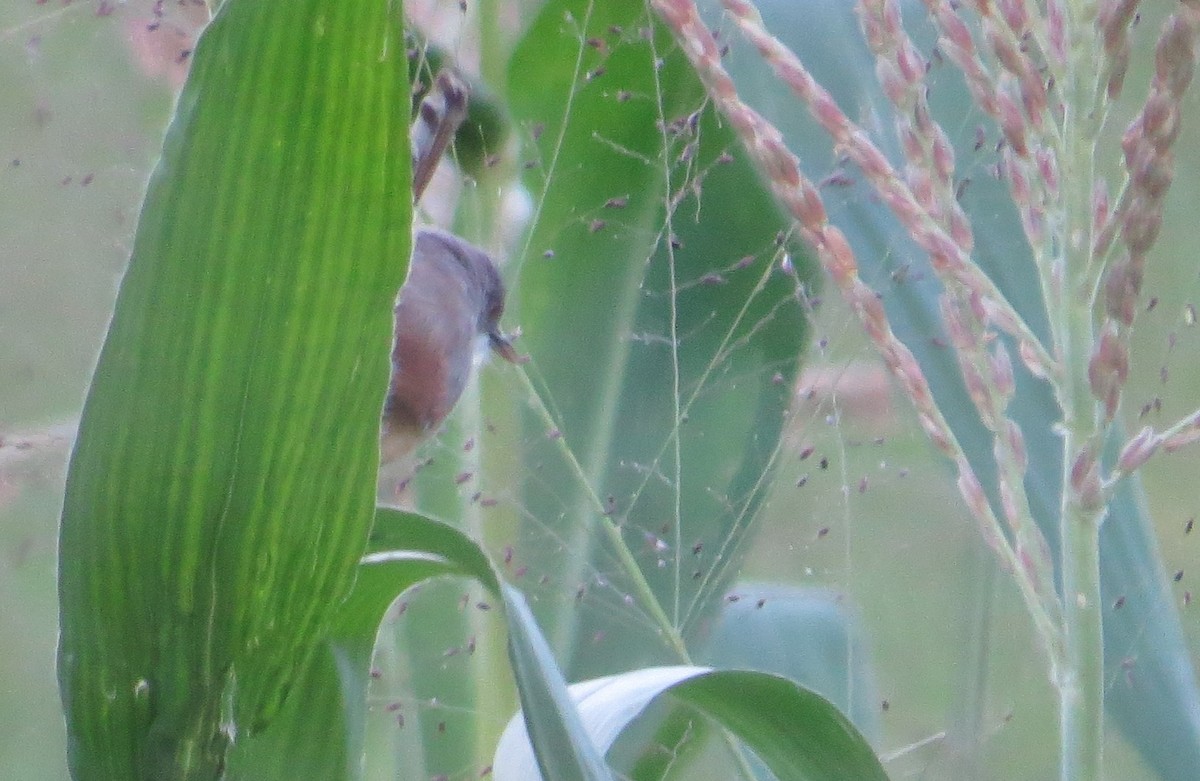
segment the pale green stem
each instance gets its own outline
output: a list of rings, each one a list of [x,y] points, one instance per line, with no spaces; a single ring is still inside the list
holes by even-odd
[[[496,618],[496,610],[489,613],[469,608],[466,612],[466,628],[470,633],[473,662],[470,666],[474,707],[477,717],[474,721],[474,758],[479,765],[486,764],[498,742],[501,730],[515,707],[512,687],[499,684],[512,679],[503,631]],[[485,518],[479,502],[468,500],[465,495],[459,495],[460,511],[465,528],[474,539],[484,540],[489,550],[497,550],[502,544],[503,535],[511,534],[511,525],[491,516]],[[458,453],[458,473],[485,474],[505,485],[512,476],[504,473],[511,467],[511,459],[489,449],[487,439],[480,437],[471,451]],[[503,402],[499,394],[488,395],[481,386],[493,378],[481,376],[478,382],[470,386],[459,405],[462,427],[466,431],[484,431],[484,400],[494,398]]]
[[[1087,369],[1095,337],[1090,286],[1086,282],[1091,264],[1091,193],[1096,174],[1095,149],[1099,118],[1094,110],[1095,92],[1094,35],[1089,35],[1094,17],[1095,5],[1074,3],[1070,31],[1075,38],[1071,49],[1063,124],[1064,216],[1057,271],[1061,274],[1050,309],[1063,372],[1057,392],[1063,415],[1063,459],[1062,502],[1060,510],[1061,560],[1066,657],[1064,666],[1053,672],[1059,695],[1061,751],[1060,777],[1061,781],[1099,781],[1103,766],[1104,653],[1099,558],[1099,527],[1105,511],[1101,496],[1090,496],[1085,480],[1072,481],[1073,462],[1086,450],[1099,457],[1104,434],[1090,390]]]
[[[1063,575],[1067,665],[1056,682],[1060,702],[1061,750],[1061,780],[1066,781],[1090,781],[1102,778],[1103,758],[1103,645],[1099,555],[1099,525],[1104,512],[1090,513],[1075,502],[1064,508],[1062,569]]]
[[[1060,524],[1065,656],[1064,664],[1051,673],[1059,695],[1061,750],[1060,781],[1097,781],[1102,777],[1103,757],[1104,657],[1099,549],[1099,527],[1106,511],[1103,503],[1095,510],[1084,492],[1072,485],[1073,462],[1086,448],[1099,455],[1099,442],[1092,413],[1094,408],[1086,378],[1087,357],[1093,334],[1090,309],[1067,293],[1059,302],[1068,309],[1064,313],[1063,366],[1069,368],[1059,388],[1063,411],[1063,463],[1061,518]]]
[[[1103,643],[1099,559],[1099,527],[1105,508],[1089,509],[1087,498],[1071,483],[1073,464],[1080,453],[1090,449],[1099,458],[1101,434],[1097,429],[1087,377],[1087,365],[1094,332],[1090,308],[1073,294],[1076,286],[1067,283],[1059,297],[1063,377],[1058,391],[1063,413],[1063,467],[1061,516],[1061,560],[1066,657],[1065,666],[1053,673],[1059,693],[1062,749],[1060,778],[1064,781],[1095,781],[1101,778],[1103,747]],[[1070,268],[1083,268],[1083,264],[1071,263]]]

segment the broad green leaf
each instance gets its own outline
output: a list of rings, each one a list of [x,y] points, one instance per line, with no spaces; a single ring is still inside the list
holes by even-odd
[[[664,693],[715,721],[751,748],[780,781],[835,779],[884,779],[888,777],[866,741],[836,707],[819,695],[779,676],[762,672],[681,666],[646,668],[571,685],[570,690],[593,742],[606,752],[623,730]],[[508,725],[497,748],[494,774],[497,781],[525,781],[539,778],[533,762],[524,725],[518,715]]]
[[[541,602],[548,634],[574,677],[599,674],[622,662],[673,659],[622,599],[630,588],[597,535],[599,512],[557,448],[569,447],[613,520],[628,529],[626,536],[667,615],[686,632],[713,610],[768,486],[772,462],[808,329],[797,289],[813,272],[803,255],[792,256],[800,278],[786,272],[785,253],[800,251],[794,242],[776,242],[787,223],[705,97],[694,72],[641,0],[554,0],[545,5],[513,53],[507,80],[513,122],[537,137],[524,181],[535,201],[532,230],[513,290],[514,317],[561,443],[538,415],[529,416],[522,456],[538,473],[522,485],[521,503],[536,520],[519,540],[518,553],[534,575],[551,575],[556,588],[591,595],[588,599]]]
[[[393,299],[406,271],[411,236],[407,133],[409,110],[403,31],[393,4],[384,0],[301,0],[290,4],[229,0],[202,37],[143,206],[130,263],[90,389],[70,467],[60,537],[61,628],[59,673],[74,775],[79,779],[217,778],[234,734],[242,739],[268,725],[306,667],[351,583],[374,515],[379,410],[388,381]]]
[[[870,742],[877,745],[881,736],[878,693],[870,663],[869,644],[854,616],[845,607],[845,596],[827,590],[768,583],[735,583],[696,651],[696,661],[720,669],[748,669],[780,675],[826,698],[849,718]],[[633,764],[632,778],[660,780],[673,765],[679,778],[679,766],[688,767],[679,755],[694,743],[703,743],[707,723],[697,723],[684,708],[661,708],[642,717],[636,728],[627,729],[608,754],[614,768]],[[754,767],[757,778],[770,778],[764,768]],[[671,751],[654,750],[663,746],[673,746]]]
[[[376,524],[371,533],[367,557],[364,561],[362,572],[378,572],[394,561],[402,561],[407,557],[433,557],[452,566],[461,574],[475,578],[494,594],[500,594],[500,581],[487,555],[475,542],[458,530],[441,522],[413,513],[409,513],[386,507],[378,507]],[[367,586],[356,583],[353,599],[360,600],[372,593],[365,590]],[[375,584],[375,598],[379,597],[378,589],[386,590],[386,578]],[[345,621],[347,610],[339,610],[339,622]]]
[[[847,715],[859,731],[876,742],[880,736],[879,700],[870,662],[870,646],[859,623],[846,607],[845,596],[831,591],[767,583],[737,583],[729,591],[737,600],[725,600],[698,654],[698,660],[718,668],[750,669],[778,674],[825,697]]]
[[[1114,721],[1164,780],[1191,779],[1200,765],[1200,692],[1159,556],[1138,479],[1123,482],[1101,531],[1101,568],[1105,603],[1104,630],[1107,680],[1106,706]],[[996,503],[991,441],[968,398],[951,351],[940,348],[939,287],[925,257],[862,181],[858,181],[827,201],[831,220],[848,234],[859,261],[863,278],[880,290],[892,327],[921,363],[940,405]],[[983,127],[989,140],[999,137],[994,127],[975,109],[960,79],[947,62],[930,71],[932,112],[954,141],[959,168],[957,179],[971,179],[962,196],[975,232],[976,258],[1036,331],[1045,335],[1047,322],[1032,259],[1006,185],[988,175],[993,145],[976,150],[976,127]],[[766,0],[758,4],[770,30],[795,51],[852,117],[868,117],[881,131],[876,140],[895,162],[901,158],[891,128],[891,107],[876,85],[874,60],[862,40],[852,5],[835,0],[798,4],[785,0]],[[1030,461],[1026,483],[1036,521],[1057,556],[1061,444],[1052,431],[1060,413],[1049,387],[1017,364],[1017,394],[1008,411],[1024,431]],[[799,155],[809,175],[819,179],[836,166],[828,138],[809,119],[792,94],[771,76],[755,53],[735,53],[728,63],[743,96],[779,125],[791,149]],[[905,20],[927,51],[933,39],[922,11]],[[1136,685],[1128,685],[1123,663],[1136,659]],[[849,179],[860,179],[851,167],[846,168]]]

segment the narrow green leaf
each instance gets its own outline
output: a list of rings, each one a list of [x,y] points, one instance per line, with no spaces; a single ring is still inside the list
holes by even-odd
[[[888,777],[867,742],[837,708],[819,695],[777,675],[755,671],[725,670],[687,666],[642,669],[572,685],[570,690],[591,740],[606,752],[623,730],[664,693],[690,706],[731,732],[753,750],[780,781],[860,780],[884,779]],[[497,781],[526,781],[537,778],[524,726],[519,713],[508,725],[497,748],[494,771]]]
[[[561,674],[521,594],[501,581],[483,550],[465,534],[446,524],[414,513],[379,507],[369,547],[350,596],[339,606],[330,636],[303,677],[305,691],[315,695],[291,699],[278,720],[260,736],[236,747],[229,778],[262,781],[302,778],[360,778],[362,774],[363,730],[373,648],[381,618],[390,604],[406,590],[430,578],[445,575],[471,576],[503,599],[502,611],[508,624],[510,656],[522,701],[532,715],[539,755],[546,759],[552,779],[609,779],[607,768],[580,725]]]
[[[454,565],[460,573],[477,579],[492,593],[500,595],[499,578],[489,558],[476,542],[452,526],[414,513],[409,513],[386,507],[378,507],[376,513],[377,520],[371,533],[365,566],[387,564],[391,555],[404,555],[406,551],[419,555],[430,554]]]
[[[524,598],[518,590],[506,585],[503,590],[510,635],[510,657],[518,684],[525,717],[523,724],[527,741],[530,735],[542,777],[562,781],[607,781],[612,778],[601,754],[591,740],[575,708],[565,682]]]
[[[389,0],[301,0],[287,4],[229,0],[202,38],[143,206],[131,259],[85,407],[69,473],[60,538],[61,629],[59,671],[73,773],[79,779],[217,778],[233,735],[243,738],[269,723],[311,657],[351,581],[373,518],[379,412],[387,385],[393,299],[405,273],[411,237],[407,134],[409,103],[401,19]]]
[[[493,571],[481,550],[469,539],[451,527],[417,514],[379,507],[368,550],[349,596],[339,605],[330,632],[297,687],[303,695],[289,699],[282,713],[263,734],[239,743],[232,754],[229,778],[262,781],[302,778],[360,778],[362,774],[365,722],[372,657],[378,628],[387,609],[405,590],[433,577],[458,574],[475,577],[495,592],[497,585]]]

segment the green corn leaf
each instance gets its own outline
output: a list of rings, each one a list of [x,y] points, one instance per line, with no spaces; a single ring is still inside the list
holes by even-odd
[[[308,663],[352,581],[373,518],[379,410],[388,383],[393,298],[405,274],[411,239],[407,133],[409,109],[403,29],[393,3],[376,0],[300,0],[291,4],[228,0],[202,38],[142,208],[132,256],[85,407],[69,472],[60,539],[61,634],[58,665],[76,779],[217,778],[233,737],[244,738],[269,724]]]
[[[279,717],[260,735],[238,744],[231,757],[230,778],[252,780],[311,778],[359,778],[362,774],[365,722],[371,663],[378,628],[388,606],[409,588],[440,575],[475,575],[494,590],[497,584],[487,561],[469,540],[451,528],[416,514],[379,508],[367,551],[349,596],[338,606],[332,627],[296,689],[304,695],[289,699]]]
[[[510,632],[509,650],[514,673],[518,683],[525,718],[522,725],[533,747],[542,776],[560,781],[608,781],[612,775],[578,714],[547,642],[541,633],[527,603],[521,593],[510,586],[504,585],[503,595]]]
[[[642,669],[571,685],[570,690],[585,726],[597,746],[607,751],[624,729],[660,697],[668,694],[676,701],[692,707],[735,735],[761,759],[780,781],[887,780],[887,776],[867,742],[837,708],[822,697],[782,677],[763,672],[680,666]],[[517,716],[506,729],[497,748],[494,774],[497,781],[526,781],[539,777],[533,763],[524,724]]]
[[[701,642],[695,656],[700,663],[720,669],[754,670],[779,675],[830,700],[874,746],[881,737],[878,691],[871,666],[868,641],[856,617],[846,609],[844,595],[822,589],[800,588],[779,583],[735,583]],[[701,750],[709,723],[697,720],[686,709],[661,707],[665,702],[638,719],[635,727],[625,730],[608,754],[613,767],[633,767],[628,776],[639,779],[662,779],[672,767],[687,767],[686,753],[691,747]],[[753,767],[756,778],[773,778],[760,764]],[[664,746],[674,747],[671,751],[654,750]]]
[[[698,658],[704,663],[720,668],[751,669],[781,675],[825,697],[849,717],[859,731],[876,742],[880,736],[878,693],[870,663],[869,643],[856,617],[844,605],[844,595],[825,590],[766,583],[738,583],[729,590],[737,601],[726,600],[712,625]]]

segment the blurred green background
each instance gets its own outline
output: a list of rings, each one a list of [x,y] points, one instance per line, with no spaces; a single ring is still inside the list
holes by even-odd
[[[55,535],[70,428],[77,417],[126,259],[140,201],[204,7],[168,2],[158,18],[151,0],[57,4],[15,0],[0,7],[0,438],[0,717],[0,776],[16,779],[65,779],[64,737],[54,676],[55,614]],[[856,324],[833,299],[820,308],[803,388],[816,387],[815,399],[797,403],[788,437],[792,444],[747,550],[741,577],[829,587],[844,594],[868,633],[879,688],[884,754],[900,753],[887,767],[893,778],[1053,778],[1056,774],[1055,697],[1016,591],[996,569],[940,464],[918,431],[903,399],[891,394]],[[1169,422],[1200,404],[1200,339],[1189,306],[1200,305],[1194,212],[1200,196],[1200,98],[1193,90],[1180,142],[1178,171],[1144,294],[1157,304],[1139,320],[1135,338],[1133,377],[1125,406],[1132,425],[1149,403],[1148,422]],[[1196,489],[1200,455],[1194,450],[1156,459],[1144,473],[1167,572],[1183,574],[1171,583],[1195,659],[1200,651],[1200,605],[1184,606],[1186,593],[1200,593],[1200,530],[1185,535],[1185,523],[1200,512]],[[1137,779],[1150,777],[1114,732],[1108,757],[1110,778]],[[1144,56],[1126,82],[1134,96],[1147,79]],[[491,389],[520,395],[517,382],[490,382]],[[1159,24],[1147,13],[1141,44]]]

